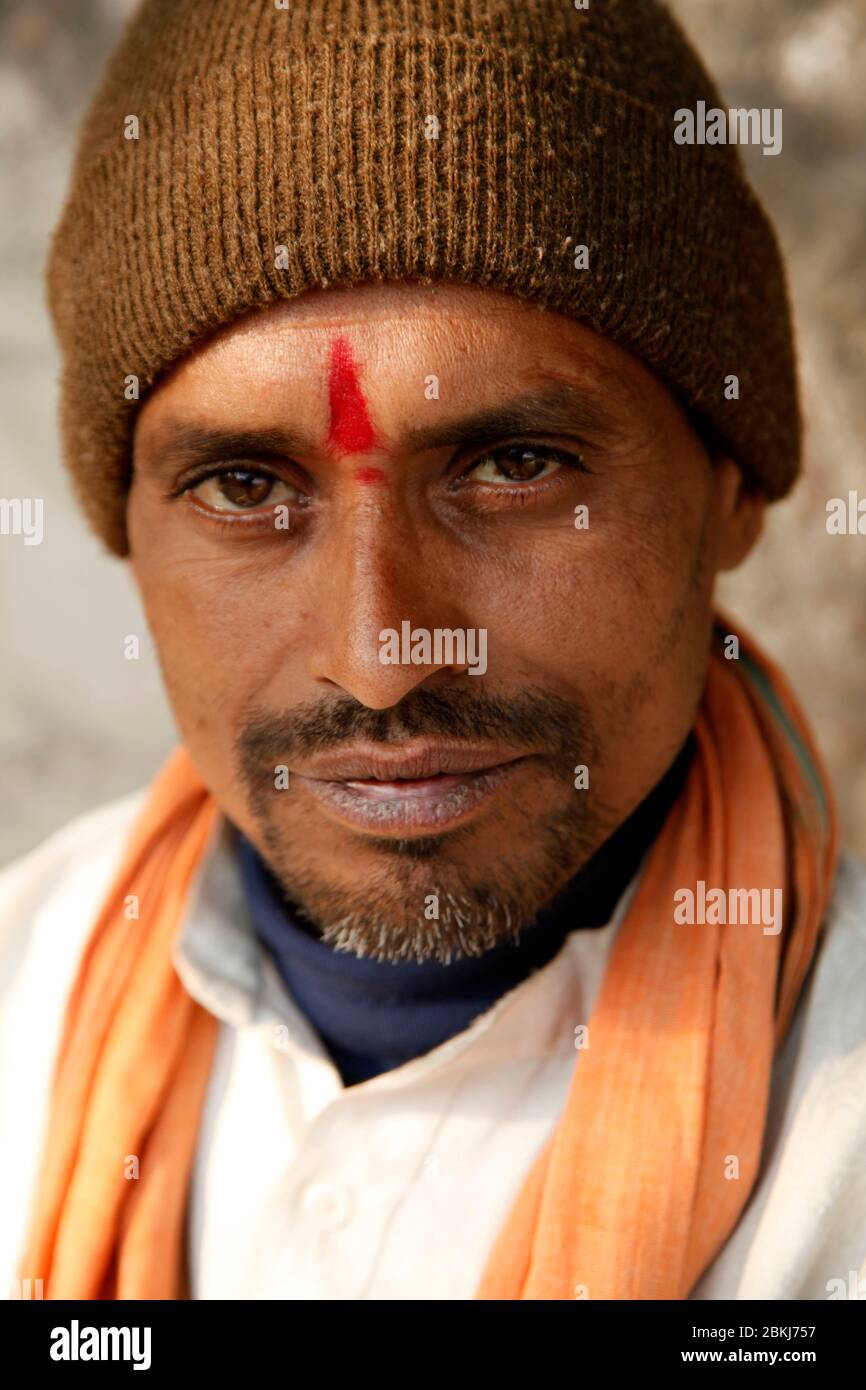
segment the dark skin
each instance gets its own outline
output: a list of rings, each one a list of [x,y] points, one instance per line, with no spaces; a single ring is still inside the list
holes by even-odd
[[[636,358],[577,322],[499,292],[474,287],[397,284],[318,290],[238,319],[173,368],[147,397],[137,417],[128,519],[132,562],[182,739],[222,809],[264,855],[289,897],[326,940],[361,953],[426,958],[481,951],[528,922],[642,800],[670,763],[693,725],[707,667],[714,578],[742,561],[760,532],[765,507],[729,457],[711,458],[671,393]],[[487,670],[475,677],[461,664],[382,664],[380,634],[409,620],[413,629],[487,630]],[[574,768],[589,768],[589,788],[575,789]],[[578,507],[587,507],[588,526],[575,528]]]

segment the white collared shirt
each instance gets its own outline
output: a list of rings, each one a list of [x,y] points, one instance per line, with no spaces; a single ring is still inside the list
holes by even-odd
[[[190,1183],[188,1238],[193,1297],[201,1299],[471,1299],[493,1242],[534,1158],[559,1119],[579,1054],[574,1030],[589,1021],[614,937],[637,881],[631,884],[607,927],[572,931],[553,960],[503,996],[467,1028],[424,1055],[348,1088],[319,1038],[288,994],[252,925],[227,827],[220,821],[193,884],[174,958],[188,992],[222,1021]],[[847,858],[841,868],[823,943],[774,1069],[761,1174],[738,1226],[693,1293],[697,1299],[849,1297],[866,1271],[866,999],[866,868]],[[82,817],[0,876],[0,1261],[6,1281],[15,1274],[47,1114],[49,1089],[62,1013],[80,954],[143,794]]]

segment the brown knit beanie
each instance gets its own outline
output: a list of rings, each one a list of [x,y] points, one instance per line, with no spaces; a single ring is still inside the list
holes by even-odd
[[[639,356],[773,500],[788,491],[799,468],[800,426],[793,344],[783,268],[771,225],[745,182],[736,145],[675,143],[675,111],[722,105],[718,92],[674,21],[656,0],[500,0],[143,0],[113,57],[82,128],[68,199],[52,243],[47,271],[50,306],[63,356],[61,417],[65,457],[88,518],[113,552],[127,554],[125,515],[134,413],[150,385],[191,346],[244,311],[315,287],[387,280],[456,281],[505,290],[579,319]]]

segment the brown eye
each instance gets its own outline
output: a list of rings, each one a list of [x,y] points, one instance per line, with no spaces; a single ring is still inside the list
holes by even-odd
[[[208,476],[189,488],[190,493],[213,510],[225,512],[251,511],[268,506],[274,507],[279,503],[297,503],[299,496],[298,490],[288,483],[260,470],[241,467],[234,467]]]
[[[465,476],[486,484],[521,483],[533,482],[550,475],[562,466],[582,467],[579,456],[552,449],[538,449],[527,445],[519,444],[490,451],[475,463]]]
[[[258,506],[266,501],[273,487],[273,478],[244,469],[237,469],[222,475],[216,480],[220,495],[226,500],[237,506]]]

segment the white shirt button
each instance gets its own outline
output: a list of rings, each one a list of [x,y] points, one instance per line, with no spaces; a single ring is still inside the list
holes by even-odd
[[[350,1189],[341,1183],[330,1181],[316,1181],[307,1186],[301,1195],[300,1203],[301,1209],[320,1230],[333,1230],[345,1224],[350,1218],[353,1207],[353,1201]]]

